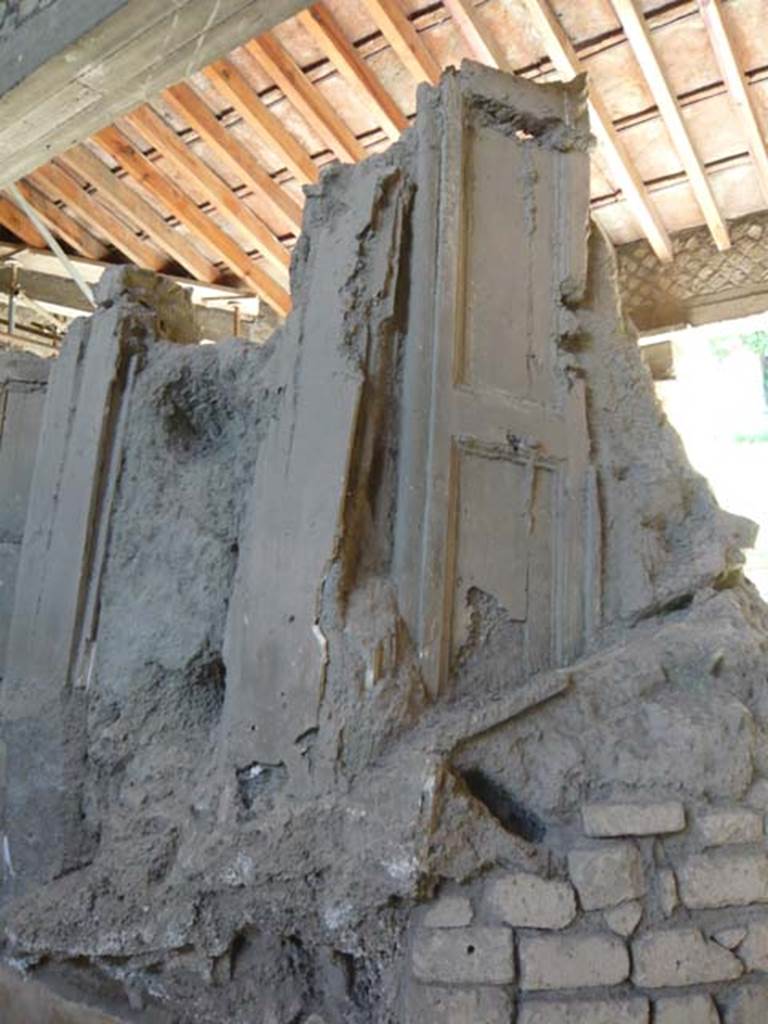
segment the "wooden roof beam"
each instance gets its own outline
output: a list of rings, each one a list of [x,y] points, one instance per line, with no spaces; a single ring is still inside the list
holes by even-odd
[[[290,264],[290,254],[265,223],[259,219],[216,173],[205,163],[151,107],[144,105],[125,118],[185,179],[190,181],[205,197],[247,240],[247,244],[258,249],[267,261],[273,265],[281,276],[285,276]]]
[[[51,193],[55,194],[89,223],[94,224],[115,246],[140,267],[159,272],[167,269],[168,257],[158,252],[154,247],[138,238],[136,234],[112,213],[91,196],[64,170],[51,163],[40,168],[29,176],[33,182],[38,182]]]
[[[757,111],[749,92],[749,87],[734,51],[724,20],[720,0],[699,0],[699,6],[719,68],[747,141],[764,199],[768,204],[768,149]]]
[[[657,256],[663,262],[670,262],[673,258],[672,242],[658,212],[619,135],[603,102],[595,90],[591,90],[588,101],[591,126],[610,162],[610,166],[634,216]],[[575,50],[550,6],[547,0],[525,0],[528,10],[550,58],[563,79],[570,80],[585,70]]]
[[[273,206],[279,204],[282,215],[287,219],[291,228],[298,234],[301,230],[302,208],[280,185],[275,182],[254,156],[252,152],[224,127],[196,90],[186,83],[180,83],[164,91],[162,98],[183,119],[195,130],[209,148],[256,194],[264,198],[269,193],[273,198]]]
[[[442,70],[440,65],[430,52],[400,5],[400,0],[364,0],[366,8],[387,41],[416,80],[434,85],[439,81]]]
[[[460,31],[473,58],[486,65],[510,72],[512,72],[505,55],[493,35],[480,21],[473,0],[442,0],[444,8],[448,11]]]
[[[0,194],[0,223],[23,242],[33,248],[46,249],[48,244],[31,221],[13,202],[4,195]]]
[[[309,81],[298,65],[271,35],[267,33],[246,43],[244,48],[272,78],[291,104],[296,108],[310,127],[341,160],[356,162],[366,157],[366,150],[318,88]]]
[[[719,209],[703,164],[695,150],[686,126],[678,100],[673,92],[653,46],[647,24],[632,0],[612,0],[613,6],[619,18],[630,46],[652,93],[669,135],[688,176],[694,194],[718,249],[722,251],[727,250],[731,245],[728,229]]]
[[[406,117],[354,46],[348,39],[330,11],[321,3],[316,3],[298,14],[297,19],[302,26],[313,38],[324,51],[339,72],[353,88],[357,90],[389,138],[396,141],[409,124]]]
[[[215,283],[220,276],[219,269],[188,241],[182,233],[171,227],[156,209],[125,183],[87,147],[79,145],[58,155],[57,160],[75,172],[97,190],[105,202],[117,209],[143,231],[192,275],[197,280],[208,283]]]
[[[247,148],[231,133],[224,127],[210,108],[192,86],[186,83],[180,83],[167,89],[163,97],[195,130],[209,147],[215,150],[235,170],[257,197],[269,210],[271,216],[297,234],[301,231],[302,215],[302,206],[278,183],[270,175]]]
[[[46,195],[24,179],[16,183],[16,187],[30,205],[39,215],[53,233],[62,239],[81,255],[94,260],[106,261],[110,257],[109,249],[58,206]]]
[[[298,181],[305,185],[318,181],[319,172],[311,157],[266,105],[261,100],[236,66],[227,59],[220,59],[203,69],[205,75],[220,95],[230,103],[240,116],[282,161]]]
[[[140,186],[152,194],[230,267],[256,294],[283,316],[290,311],[290,297],[285,289],[260,267],[209,217],[148,159],[113,125],[94,134],[94,141],[113,157]]]

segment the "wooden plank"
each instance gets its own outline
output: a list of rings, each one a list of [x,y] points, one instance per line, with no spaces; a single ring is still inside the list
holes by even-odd
[[[134,190],[129,187],[86,147],[81,145],[66,151],[58,156],[59,161],[73,170],[101,193],[107,202],[118,209],[175,259],[197,280],[208,283],[215,283],[221,275],[218,268],[195,248],[181,233],[170,226],[159,213]]]
[[[26,244],[35,248],[46,249],[48,244],[32,223],[14,203],[4,195],[0,194],[0,223]]]
[[[263,196],[268,192],[272,194],[273,202],[280,206],[281,213],[296,232],[300,231],[302,218],[302,208],[286,191],[274,181],[248,148],[223,126],[198,93],[188,83],[180,83],[171,87],[163,94],[163,98],[200,136],[208,147],[239,176],[253,192]]]
[[[474,59],[489,66],[512,72],[505,55],[503,51],[490,31],[480,22],[473,0],[443,0],[443,6],[449,11]]]
[[[354,162],[364,159],[367,154],[365,149],[320,91],[308,80],[298,65],[269,33],[245,43],[245,48],[272,78],[287,98],[322,140],[340,159]]]
[[[409,122],[398,106],[343,31],[331,12],[320,2],[298,14],[297,20],[322,48],[339,72],[354,89],[359,91],[360,95],[389,137],[396,141],[408,126]]]
[[[247,240],[247,244],[256,247],[282,276],[290,265],[290,254],[265,223],[258,218],[232,191],[226,182],[217,175],[177,134],[150,106],[139,108],[125,119],[178,170],[183,178],[189,179],[192,183],[205,197]]]
[[[189,199],[173,182],[164,175],[113,125],[94,134],[94,141],[113,157],[140,186],[152,194],[194,234],[219,255],[222,260],[258,295],[284,316],[290,309],[290,296],[265,270],[255,264],[245,252]]]
[[[51,163],[40,168],[29,176],[32,181],[38,183],[51,194],[55,194],[59,198],[88,222],[93,224],[121,251],[139,266],[159,272],[167,268],[168,258],[142,240],[109,210],[91,196],[64,170]]]
[[[65,18],[59,4],[50,5],[41,15],[48,23],[49,40],[54,56],[0,99],[0,187],[17,180],[59,152],[84,140],[94,131],[116,119],[239,45],[243,39],[257,35],[296,13],[308,0],[217,0],[216,4],[193,0],[176,0],[164,6],[153,0],[123,0],[119,14],[107,17],[104,11],[95,19],[100,23],[95,31],[83,35],[70,27],[81,19],[81,6],[101,7],[96,0],[87,5],[67,2]],[[24,46],[24,31],[11,34],[0,46],[2,71],[13,75],[44,48],[45,42],[34,31]],[[31,18],[29,28],[38,23]]]
[[[720,0],[699,0],[699,8],[722,76],[744,133],[754,164],[764,199],[768,204],[768,150],[755,105],[749,94],[749,88],[737,58],[724,21]]]
[[[730,247],[730,239],[728,229],[719,209],[703,164],[694,147],[684,121],[680,106],[654,49],[648,26],[632,0],[612,0],[613,6],[619,18],[630,46],[650,88],[673,144],[687,173],[692,189],[718,249],[722,252]]]
[[[318,180],[319,172],[310,155],[260,99],[235,65],[226,58],[214,62],[204,69],[204,73],[214,87],[285,164],[292,174],[303,184],[311,184]]]
[[[252,173],[248,183],[257,197],[267,208],[272,217],[282,226],[286,226],[297,233],[301,230],[302,207],[290,196],[282,185],[272,179],[269,174],[256,160],[251,159]],[[178,167],[186,160],[178,147],[174,145],[170,137],[166,133],[165,138],[170,151],[171,147]],[[220,125],[223,132],[222,144],[226,143],[230,147],[240,145],[238,139]],[[154,128],[162,133],[162,129],[155,121]],[[147,120],[145,127],[150,127]],[[206,178],[210,183],[210,176]]]
[[[589,106],[591,127],[604,150],[613,172],[631,211],[659,259],[665,263],[673,259],[672,245],[667,231],[640,176],[635,168],[602,100],[594,89],[590,89]],[[547,0],[525,0],[531,18],[549,56],[561,77],[567,81],[584,72],[584,67]]]
[[[416,80],[436,84],[439,80],[442,70],[439,63],[431,54],[402,8],[399,0],[364,0],[365,5],[380,31]]]
[[[76,252],[90,259],[107,260],[109,256],[109,249],[104,245],[37,188],[22,179],[16,185],[20,192],[31,206],[47,224],[52,232],[69,244]]]

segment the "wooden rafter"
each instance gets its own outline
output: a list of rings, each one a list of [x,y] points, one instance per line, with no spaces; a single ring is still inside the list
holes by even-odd
[[[232,224],[247,238],[247,244],[258,249],[282,276],[290,265],[290,253],[271,231],[232,191],[226,182],[215,173],[177,134],[150,106],[142,106],[125,119],[187,180]]]
[[[16,187],[30,205],[47,225],[51,231],[62,239],[81,255],[94,260],[105,261],[109,256],[109,250],[75,220],[48,198],[45,194],[24,179],[16,183]]]
[[[354,162],[364,159],[367,154],[365,149],[325,97],[307,78],[296,62],[271,35],[267,33],[245,44],[245,49],[272,78],[289,101],[299,112],[311,128],[340,159]]]
[[[483,25],[478,16],[476,8],[471,0],[442,0],[443,5],[450,14],[462,35],[474,59],[493,67],[511,72],[506,56],[491,32]]]
[[[723,251],[731,247],[728,229],[719,209],[703,164],[694,147],[685,123],[680,106],[656,54],[647,24],[632,0],[612,0],[613,6],[619,18],[630,46],[637,60],[652,93],[671,139],[690,181],[691,187],[718,249]]]
[[[14,203],[4,195],[0,194],[0,223],[15,235],[23,242],[34,248],[46,249],[47,245],[45,240],[34,225]]]
[[[235,65],[226,58],[214,62],[203,70],[208,79],[220,95],[227,100],[243,119],[279,158],[302,185],[317,182],[319,172],[310,155],[283,125],[279,118],[264,104]]]
[[[85,146],[79,145],[59,155],[58,160],[76,173],[100,193],[104,202],[116,208],[192,274],[199,281],[214,283],[220,275],[217,267],[201,253],[178,231],[171,227],[157,211],[133,189],[128,186]]]
[[[60,197],[70,209],[74,210],[89,223],[93,224],[121,251],[131,260],[141,267],[159,272],[167,268],[168,259],[149,244],[143,241],[115,215],[91,196],[63,169],[52,163],[40,168],[29,176],[33,182],[37,182],[44,188]]]
[[[749,93],[749,88],[734,51],[723,16],[720,0],[699,0],[699,7],[719,68],[747,141],[764,199],[768,204],[768,150],[755,105]]]
[[[360,95],[391,140],[397,140],[408,125],[408,120],[390,95],[347,37],[329,10],[321,3],[317,3],[298,14],[297,19],[324,51],[339,72],[353,88],[359,90]]]
[[[619,135],[604,104],[595,90],[591,88],[588,102],[592,128],[605,152],[617,181],[633,214],[659,259],[665,263],[673,259],[672,242],[658,212]],[[582,63],[547,0],[525,0],[528,10],[550,58],[563,79],[570,80],[584,71]]]
[[[209,107],[192,87],[183,82],[167,91],[165,97],[172,95],[176,101],[174,109],[184,108],[186,119],[203,138],[206,143],[210,143],[211,137],[215,135],[217,152],[221,153],[220,139],[240,157],[242,149],[249,155],[246,161],[248,179],[247,183],[258,199],[269,211],[269,215],[281,224],[286,223],[289,228],[297,233],[301,230],[302,207],[260,164],[220,123]],[[238,165],[244,162],[240,159]]]
[[[212,250],[257,294],[284,316],[290,309],[290,297],[283,287],[263,269],[255,264],[246,253],[167,177],[149,160],[113,125],[97,132],[93,137],[95,142],[111,155],[140,186],[153,195],[197,237]]]
[[[166,103],[199,134],[205,143],[254,193],[263,195],[265,187],[277,189],[284,214],[297,234],[301,227],[302,207],[280,186],[270,176],[247,147],[223,126],[197,92],[186,83],[180,83],[166,90],[162,97]]]
[[[441,75],[441,66],[430,52],[400,5],[400,0],[364,0],[366,8],[385,38],[416,80],[437,84]]]

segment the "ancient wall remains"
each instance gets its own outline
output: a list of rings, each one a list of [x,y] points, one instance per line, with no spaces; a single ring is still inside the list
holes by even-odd
[[[765,845],[768,615],[740,569],[752,524],[720,511],[658,408],[633,335],[618,309],[615,259],[604,237],[588,227],[588,136],[583,82],[543,88],[470,64],[420,94],[418,122],[387,153],[354,167],[332,166],[309,192],[304,226],[292,266],[294,312],[266,345],[199,346],[186,299],[149,275],[127,270],[105,279],[93,319],[72,329],[51,378],[0,703],[6,774],[3,796],[2,955],[29,979],[122,1021],[293,1024],[633,1024],[637,1022],[754,1024],[763,1018],[768,979],[761,951],[768,873]]]

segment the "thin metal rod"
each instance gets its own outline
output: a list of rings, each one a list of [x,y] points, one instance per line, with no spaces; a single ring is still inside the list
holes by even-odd
[[[43,236],[51,249],[59,259],[67,272],[75,282],[91,306],[95,308],[96,304],[91,288],[84,279],[76,266],[63,250],[47,226],[35,210],[26,200],[17,188],[15,184],[11,184],[8,189],[16,201]]]

